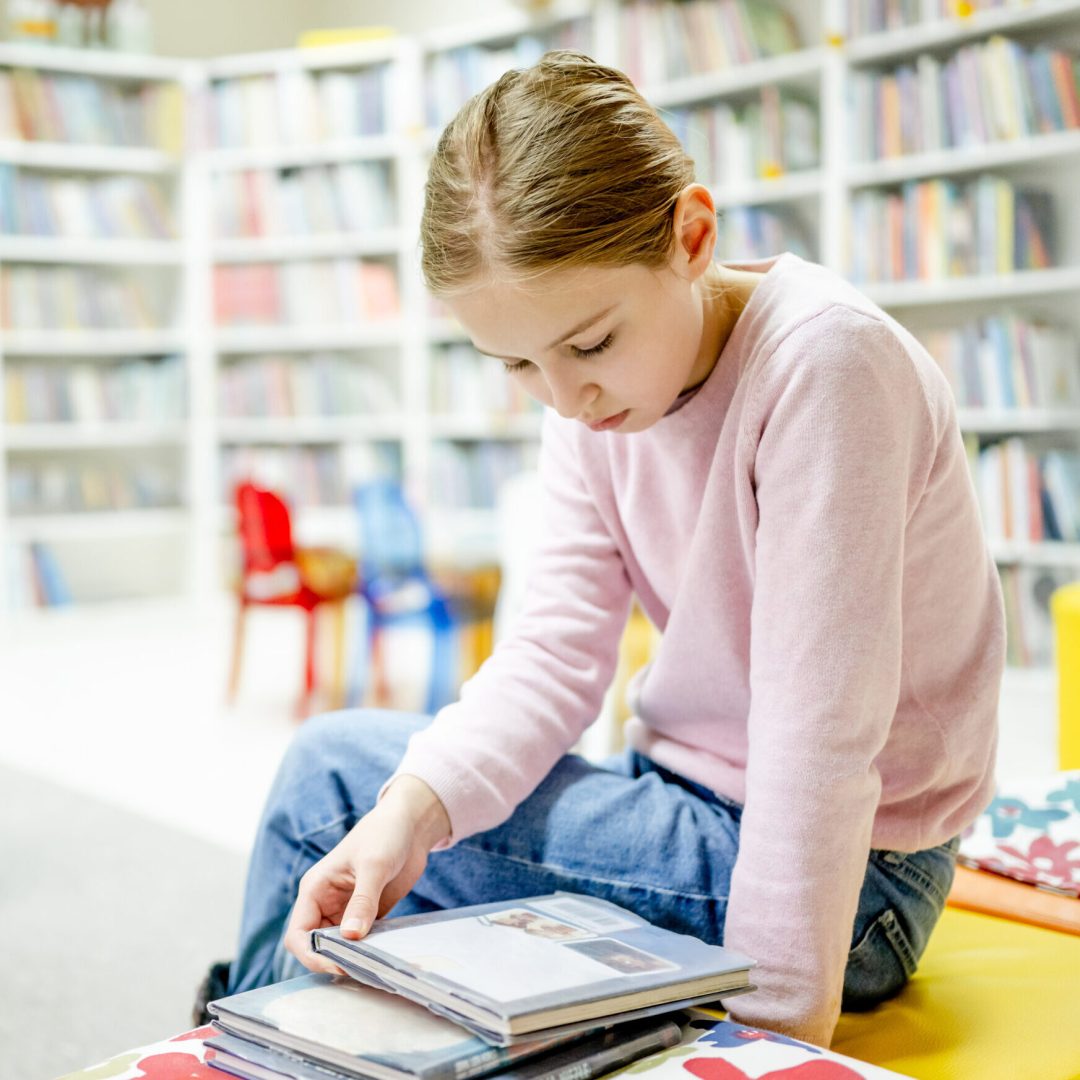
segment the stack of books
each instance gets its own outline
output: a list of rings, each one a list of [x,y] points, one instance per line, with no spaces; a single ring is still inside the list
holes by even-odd
[[[749,957],[661,928],[611,903],[574,894],[558,894],[380,921],[361,941],[345,940],[337,927],[313,931],[313,949],[335,961],[350,977],[313,974],[221,999],[209,1005],[217,1034],[210,1040],[215,1068],[252,1080],[331,1080],[335,1077],[384,1080],[458,1080],[498,1073],[516,1078],[563,1077],[587,1080],[682,1042],[687,1015],[678,1010],[750,989]]]
[[[871,1080],[899,1075],[774,1033],[729,1022],[695,1005],[749,991],[752,959],[659,927],[614,904],[575,894],[555,894],[380,921],[362,941],[344,940],[337,927],[313,931],[313,948],[338,964],[349,976],[312,974],[211,1002],[214,1035],[206,1040],[208,1063],[218,1070],[250,1080],[458,1080],[498,1074],[504,1080],[590,1080],[634,1063],[633,1074],[648,1073],[657,1080],[795,1075]]]

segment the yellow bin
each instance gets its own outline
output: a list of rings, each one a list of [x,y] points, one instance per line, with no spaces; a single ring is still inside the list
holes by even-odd
[[[1064,769],[1080,769],[1080,581],[1058,589],[1052,596],[1051,606],[1055,627],[1059,684],[1059,768]]]

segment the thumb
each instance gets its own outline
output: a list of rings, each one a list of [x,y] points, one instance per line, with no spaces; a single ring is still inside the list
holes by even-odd
[[[341,920],[341,932],[345,938],[361,939],[368,931],[377,914],[378,908],[378,896],[371,896],[371,890],[357,886],[346,906]]]

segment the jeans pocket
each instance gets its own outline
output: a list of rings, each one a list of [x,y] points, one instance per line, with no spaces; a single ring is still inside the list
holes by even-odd
[[[915,972],[918,957],[895,911],[889,907],[871,923],[862,938],[849,954],[845,974],[842,1006],[845,1010],[862,1011],[869,1009],[899,992]]]

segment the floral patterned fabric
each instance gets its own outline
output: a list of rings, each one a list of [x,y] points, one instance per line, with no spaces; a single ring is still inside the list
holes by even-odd
[[[962,837],[958,858],[962,863],[1073,896],[1080,896],[1080,770],[998,784],[998,793],[990,805]]]
[[[59,1080],[221,1080],[223,1074],[206,1064],[208,1057],[213,1057],[213,1051],[204,1045],[204,1040],[216,1033],[211,1027],[207,1026],[174,1037],[167,1040],[124,1052],[100,1064],[65,1075]]]

